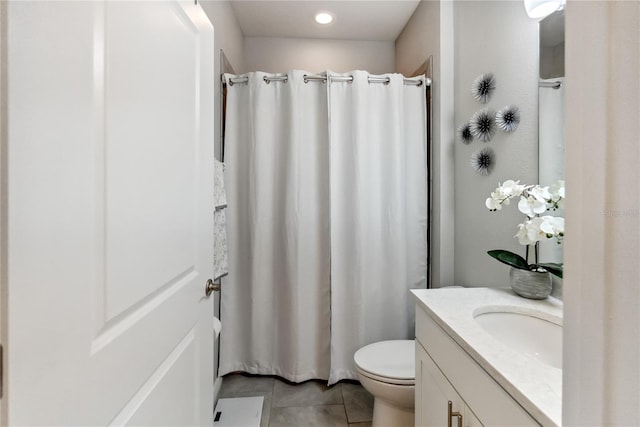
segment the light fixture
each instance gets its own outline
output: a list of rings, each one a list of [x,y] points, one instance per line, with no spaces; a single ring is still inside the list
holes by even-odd
[[[333,21],[334,17],[332,13],[323,11],[324,12],[320,12],[315,15],[315,21],[320,24],[325,25],[329,24]]]
[[[529,17],[533,19],[541,19],[549,15],[557,10],[560,10],[564,8],[566,0],[524,0],[525,9]]]

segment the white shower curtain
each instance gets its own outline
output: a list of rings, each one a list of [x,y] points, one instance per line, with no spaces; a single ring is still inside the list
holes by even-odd
[[[329,370],[330,320],[329,159],[326,88],[321,84],[304,84],[302,71],[289,72],[288,82],[264,82],[265,73],[250,73],[248,83],[228,86],[225,146],[229,275],[221,294],[221,313],[222,321],[220,375],[234,371],[278,375],[295,382],[316,378],[326,378]]]
[[[353,353],[364,345],[381,340],[413,338],[413,307],[408,289],[426,287],[427,260],[426,249],[427,228],[426,213],[427,182],[426,167],[426,106],[424,86],[404,85],[401,74],[387,75],[389,84],[368,83],[368,73],[357,71],[348,74],[355,76],[352,84],[331,83],[329,94],[330,127],[331,233],[331,307],[332,315],[330,384],[344,378],[357,379],[353,364]]]
[[[305,71],[291,71],[285,82],[264,80],[275,76],[259,72],[245,75],[249,82],[228,86],[225,146],[229,275],[222,293],[222,322],[220,375],[235,371],[278,375],[295,382],[313,378],[328,379],[330,384],[345,378],[357,378],[352,355],[360,346],[384,339],[401,339],[413,337],[413,312],[408,289],[426,287],[426,111],[424,86],[404,85],[402,75],[385,75],[390,83],[370,83],[367,72],[352,72],[353,82],[335,81],[329,71],[327,84],[315,80],[305,81]],[[236,76],[225,76],[228,83]]]

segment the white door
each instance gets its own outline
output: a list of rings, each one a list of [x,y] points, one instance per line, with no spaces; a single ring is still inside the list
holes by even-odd
[[[7,271],[2,284],[7,293],[4,343],[7,360],[3,409],[4,422],[10,425],[177,425],[212,424],[213,304],[204,294],[205,282],[212,275],[213,209],[213,29],[200,7],[191,0],[154,2],[17,1],[6,4],[8,87],[6,150],[7,162],[3,167],[3,192],[7,190],[6,217],[2,242]]]

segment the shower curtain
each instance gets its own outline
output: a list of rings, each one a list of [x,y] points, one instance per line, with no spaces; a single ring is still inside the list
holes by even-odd
[[[228,85],[227,118],[225,141],[229,275],[222,293],[222,322],[220,375],[235,371],[281,376],[295,383],[309,379],[327,379],[331,384],[343,379],[357,379],[352,355],[360,346],[386,339],[408,339],[413,337],[413,308],[408,289],[426,287],[427,178],[426,163],[426,106],[425,85],[406,85],[401,75],[372,76],[360,70],[342,75],[326,72],[326,82],[305,77],[313,73],[293,70],[284,76],[254,72],[243,76],[225,76]],[[231,84],[240,77],[248,82]]]

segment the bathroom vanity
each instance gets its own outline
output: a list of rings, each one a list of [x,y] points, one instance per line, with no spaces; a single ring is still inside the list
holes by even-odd
[[[552,426],[561,424],[562,392],[562,302],[552,297],[542,301],[522,299],[509,290],[484,288],[444,288],[446,289],[412,290],[416,303],[416,373],[415,406],[416,426],[533,426],[537,425]]]

